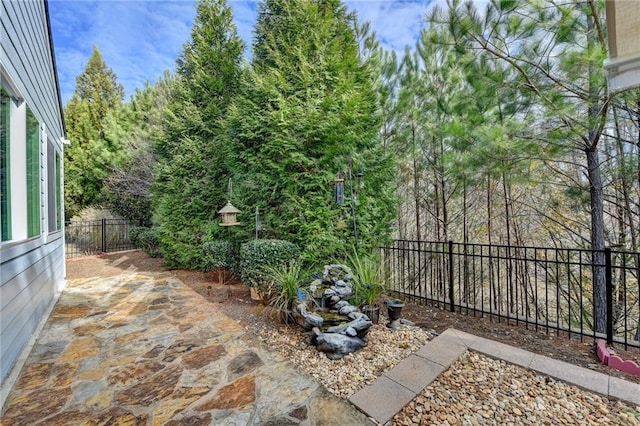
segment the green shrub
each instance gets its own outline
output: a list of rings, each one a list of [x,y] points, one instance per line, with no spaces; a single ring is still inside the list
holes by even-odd
[[[355,249],[349,257],[349,262],[354,276],[355,302],[367,305],[372,306],[377,298],[385,292],[386,288],[384,284],[384,275],[380,258],[376,252],[369,254],[359,255]]]
[[[270,266],[266,266],[263,268],[266,278],[272,283],[267,293],[271,296],[270,305],[285,314],[284,318],[286,323],[288,316],[293,312],[294,302],[298,299],[300,290],[302,290],[304,278],[307,274],[303,269],[299,261],[293,261],[284,265],[276,267]]]
[[[137,226],[133,226],[128,229],[128,235],[131,242],[135,247],[144,251],[151,257],[157,257],[160,255],[159,246],[159,242],[155,230],[152,228]]]
[[[266,267],[276,268],[281,267],[297,260],[300,256],[300,248],[296,245],[288,241],[272,239],[258,239],[242,244],[240,251],[240,269],[242,282],[250,286],[263,287],[268,285],[268,280],[265,276],[264,271]]]
[[[213,240],[211,241],[204,241],[202,248],[202,258],[205,271],[213,271],[219,268],[225,268],[233,270],[235,264],[231,242],[220,240]]]

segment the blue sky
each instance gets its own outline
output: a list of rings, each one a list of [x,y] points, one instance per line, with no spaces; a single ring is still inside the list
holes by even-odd
[[[107,64],[116,73],[118,80],[125,88],[125,100],[129,99],[137,87],[143,87],[146,81],[154,82],[167,70],[174,71],[176,60],[189,38],[193,19],[195,15],[195,0],[49,0],[49,7],[52,31],[63,104],[67,103],[75,88],[75,79],[84,69],[95,45],[99,48]],[[413,45],[424,23],[424,17],[433,4],[445,2],[443,0],[354,0],[345,2],[350,9],[356,11],[361,22],[369,21],[385,48],[403,51],[405,45]],[[252,34],[257,14],[257,1],[230,0],[239,34],[244,39],[247,46],[251,45]]]

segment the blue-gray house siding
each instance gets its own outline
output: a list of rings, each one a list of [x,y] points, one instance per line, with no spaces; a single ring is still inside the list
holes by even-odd
[[[12,192],[3,195],[10,202],[9,213],[5,217],[10,219],[11,233],[7,232],[0,243],[0,382],[4,382],[18,358],[64,287],[64,252],[62,194],[62,157],[65,138],[61,104],[49,23],[48,5],[46,0],[1,0],[0,5],[0,81],[5,99],[10,99],[12,115],[3,129],[10,129],[10,153],[7,157],[10,170],[7,178]],[[39,201],[35,202],[39,211],[39,234],[28,236],[25,230],[27,203],[22,191],[27,187],[27,176],[20,171],[27,167],[20,153],[27,150],[27,142],[19,128],[27,109],[39,123],[38,171]]]

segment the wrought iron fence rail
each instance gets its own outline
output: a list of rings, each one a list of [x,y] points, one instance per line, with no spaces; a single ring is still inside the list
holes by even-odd
[[[523,324],[550,332],[572,336],[595,338],[605,336],[610,343],[620,343],[627,347],[640,348],[640,286],[637,279],[640,274],[640,253],[608,250],[601,252],[582,249],[569,249],[442,242],[398,240],[391,245],[381,248],[388,282],[396,292],[455,311]],[[606,333],[598,333],[595,326],[596,310],[593,301],[596,296],[593,283],[604,269],[606,278],[607,308],[606,316],[607,328]]]
[[[73,221],[65,223],[65,253],[67,257],[73,257],[131,250],[135,249],[129,238],[128,234],[129,228],[140,224],[134,221],[118,219],[99,219],[101,220],[81,221]]]

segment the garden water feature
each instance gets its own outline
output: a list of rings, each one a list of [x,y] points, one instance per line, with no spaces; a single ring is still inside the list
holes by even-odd
[[[325,266],[321,277],[319,276],[311,283],[308,294],[301,298],[294,310],[294,316],[297,322],[306,330],[311,332],[311,343],[315,345],[318,350],[325,353],[331,359],[339,359],[366,346],[366,335],[373,324],[370,319],[355,306],[351,305],[348,300],[354,295],[353,276],[349,268],[343,265],[334,264]]]

